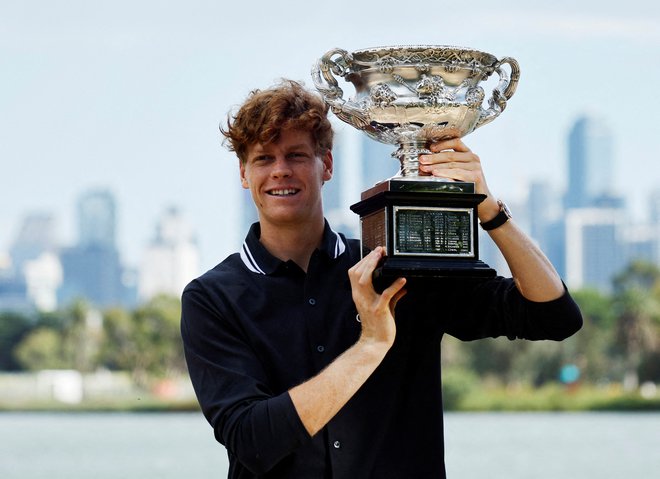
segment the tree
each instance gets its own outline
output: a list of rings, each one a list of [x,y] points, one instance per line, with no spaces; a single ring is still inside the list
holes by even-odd
[[[104,326],[105,344],[102,350],[103,363],[113,369],[129,370],[133,372],[134,380],[144,386],[150,377],[161,377],[186,372],[179,327],[180,319],[180,302],[178,298],[163,295],[156,297],[130,314],[124,311],[116,309],[106,311],[104,318]]]
[[[17,346],[15,350],[15,356],[20,365],[25,369],[34,371],[44,369],[63,369],[70,368],[71,364],[66,360],[62,347],[61,334],[52,328],[48,327],[39,327],[27,335]]]
[[[637,261],[632,263],[620,274],[614,280],[614,309],[617,316],[615,331],[615,347],[622,358],[624,381],[624,386],[629,389],[636,388],[639,382],[639,368],[645,357],[651,354],[659,346],[658,334],[660,322],[660,268],[650,263]]]
[[[10,312],[0,314],[0,370],[13,371],[20,369],[21,365],[17,360],[14,353],[16,345],[28,334],[33,327],[33,320],[26,316],[18,313]]]
[[[612,380],[616,369],[612,356],[613,330],[617,319],[614,310],[612,299],[609,295],[605,295],[594,289],[584,289],[571,293],[574,299],[580,308],[584,321],[582,331],[562,342],[566,354],[564,360],[580,367],[581,379],[596,382]]]

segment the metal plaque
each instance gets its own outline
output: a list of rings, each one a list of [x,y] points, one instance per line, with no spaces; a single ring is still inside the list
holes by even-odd
[[[410,207],[394,206],[394,255],[403,255],[449,257],[475,257],[473,234],[473,210],[469,208],[427,207]]]

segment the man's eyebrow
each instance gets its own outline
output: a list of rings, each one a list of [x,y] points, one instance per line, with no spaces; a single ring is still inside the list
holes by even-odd
[[[310,146],[305,143],[301,143],[301,144],[292,145],[286,150],[288,150],[307,149]]]

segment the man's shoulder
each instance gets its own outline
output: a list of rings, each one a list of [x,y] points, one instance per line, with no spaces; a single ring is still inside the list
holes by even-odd
[[[215,289],[227,285],[235,284],[248,273],[240,257],[239,253],[233,253],[211,269],[191,281],[184,290],[184,294],[189,291],[200,290],[211,288]]]

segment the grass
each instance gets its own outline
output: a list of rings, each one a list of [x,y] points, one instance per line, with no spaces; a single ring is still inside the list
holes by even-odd
[[[568,387],[556,384],[551,384],[538,388],[522,385],[518,386],[500,387],[478,385],[462,396],[450,409],[460,411],[660,411],[660,395],[649,398],[645,398],[637,392],[627,392],[617,385],[612,385],[604,387],[587,385]]]

